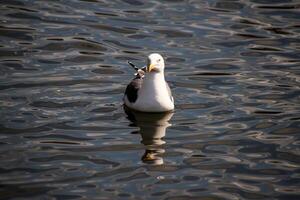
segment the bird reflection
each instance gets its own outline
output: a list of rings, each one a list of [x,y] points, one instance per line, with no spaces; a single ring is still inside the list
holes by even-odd
[[[161,113],[147,113],[135,111],[131,110],[125,106],[124,107],[125,112],[128,116],[128,119],[136,126],[140,128],[139,132],[142,138],[141,142],[146,146],[145,152],[141,159],[145,163],[149,164],[160,165],[164,163],[163,159],[161,156],[165,151],[162,145],[166,142],[162,139],[166,136],[166,128],[172,125],[168,122],[172,117],[174,113],[173,112]]]

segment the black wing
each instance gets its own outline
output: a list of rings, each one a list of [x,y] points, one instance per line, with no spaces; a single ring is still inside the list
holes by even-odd
[[[133,103],[137,100],[138,96],[138,91],[141,87],[143,80],[143,78],[142,77],[137,75],[128,85],[125,91],[125,95],[126,95],[129,101],[129,102]]]

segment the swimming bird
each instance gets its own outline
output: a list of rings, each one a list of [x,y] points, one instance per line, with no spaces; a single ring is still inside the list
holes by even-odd
[[[166,112],[174,110],[174,100],[169,86],[165,79],[164,72],[165,65],[163,57],[157,53],[153,53],[148,56],[146,68],[144,70],[138,69],[135,77],[128,85],[125,91],[123,100],[125,105],[131,109],[138,111],[145,112]]]

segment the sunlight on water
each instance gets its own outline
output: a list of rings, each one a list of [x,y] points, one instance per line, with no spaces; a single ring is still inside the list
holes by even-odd
[[[202,1],[166,0],[158,1],[124,0],[113,1],[103,0],[38,1],[30,0],[1,0],[0,5],[1,14],[0,37],[0,62],[1,68],[0,99],[1,111],[0,158],[0,199],[181,199],[299,199],[299,167],[300,73],[300,3],[296,0],[216,0]],[[124,111],[122,104],[123,91],[135,73],[127,64],[127,59],[139,66],[145,66],[147,55],[153,52],[161,53],[166,61],[166,78],[171,86],[176,106],[175,112],[164,115],[150,115]]]

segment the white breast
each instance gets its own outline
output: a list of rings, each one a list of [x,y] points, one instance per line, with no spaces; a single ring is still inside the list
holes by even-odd
[[[130,107],[136,110],[146,112],[163,112],[170,111],[174,109],[174,105],[172,97],[170,97],[169,92],[167,89],[167,84],[165,80],[164,75],[163,73],[150,73],[145,76],[142,86],[139,90],[138,93],[138,97],[136,102],[132,104],[128,105]]]

